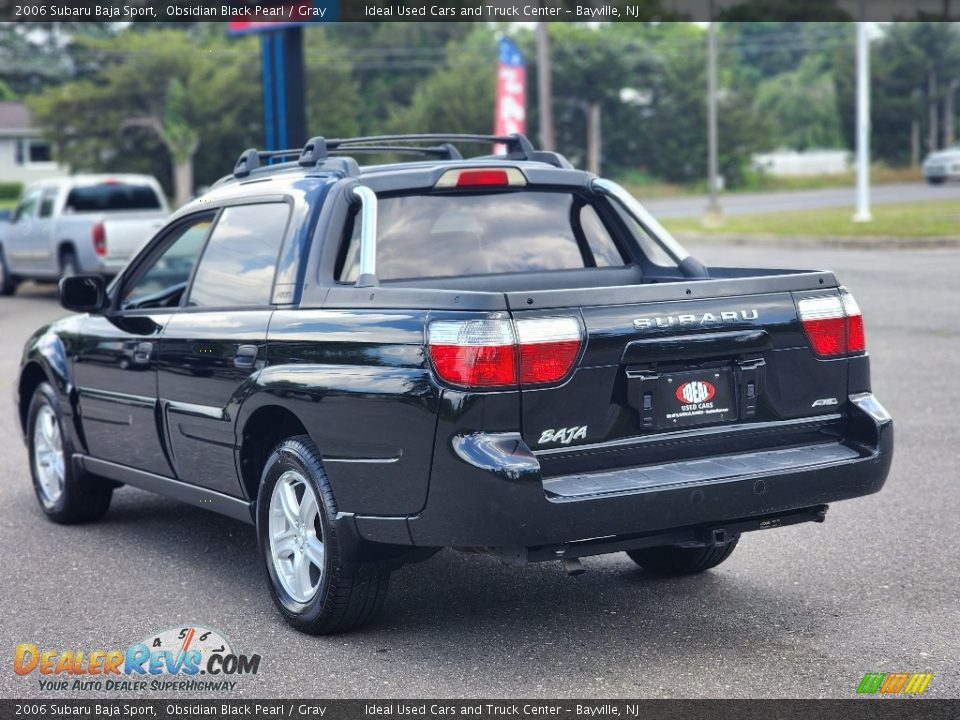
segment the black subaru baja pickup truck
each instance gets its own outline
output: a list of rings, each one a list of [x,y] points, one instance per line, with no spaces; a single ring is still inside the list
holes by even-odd
[[[892,419],[872,394],[861,313],[853,297],[830,272],[705,266],[687,253],[635,199],[614,183],[572,168],[562,156],[534,149],[524,137],[430,135],[311,140],[297,151],[242,153],[232,174],[174,215],[108,288],[98,276],[63,278],[60,301],[76,314],[40,329],[25,346],[16,403],[40,506],[53,522],[70,523],[99,519],[122,484],[150,490],[254,524],[272,595],[287,622],[310,634],[342,631],[362,625],[383,605],[390,571],[446,547],[481,549],[514,564],[558,559],[571,574],[581,570],[579,557],[621,551],[653,574],[695,573],[715,566],[731,555],[741,533],[824,519],[828,503],[873,493],[883,486],[892,457]],[[502,153],[464,159],[458,147],[498,144]],[[353,158],[371,154],[393,160],[412,153],[414,160],[361,166]]]

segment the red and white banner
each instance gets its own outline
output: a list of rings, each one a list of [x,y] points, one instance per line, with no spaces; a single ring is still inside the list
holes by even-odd
[[[494,124],[494,134],[501,135],[526,132],[526,87],[525,66],[523,56],[513,41],[503,37],[499,44],[499,55]],[[497,149],[502,153],[502,147]]]

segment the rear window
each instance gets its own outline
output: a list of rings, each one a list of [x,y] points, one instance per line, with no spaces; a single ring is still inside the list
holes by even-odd
[[[560,192],[514,191],[497,193],[416,195],[379,198],[378,210],[377,277],[386,280],[559,270],[592,267],[623,266],[624,260],[613,239],[592,205],[577,194]],[[355,282],[359,275],[360,222],[354,217],[337,275],[340,282]]]
[[[75,187],[68,194],[65,206],[66,212],[97,212],[147,210],[161,209],[160,200],[155,190],[150,185],[121,182],[105,182],[99,184]]]

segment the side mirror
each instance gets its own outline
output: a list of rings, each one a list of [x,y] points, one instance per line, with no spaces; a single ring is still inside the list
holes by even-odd
[[[99,312],[104,308],[106,299],[106,285],[104,279],[98,275],[79,275],[62,278],[59,283],[59,297],[61,305],[66,309],[76,312]]]

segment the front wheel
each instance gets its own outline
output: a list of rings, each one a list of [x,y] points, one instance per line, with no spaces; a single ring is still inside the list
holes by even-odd
[[[344,632],[367,624],[385,601],[390,571],[379,564],[348,561],[344,556],[344,547],[350,539],[340,537],[336,520],[336,506],[322,464],[320,452],[308,436],[298,436],[281,442],[265,464],[257,502],[257,529],[260,553],[265,563],[272,597],[285,620],[296,629],[309,634],[324,634]]]
[[[69,437],[65,432],[62,412],[58,396],[51,385],[42,382],[35,391],[28,412],[28,440],[34,489],[43,512],[54,522],[65,524],[89,522],[99,519],[108,511],[114,485],[109,481],[82,471],[73,465],[73,449]]]
[[[2,250],[0,250],[0,296],[12,296],[16,291],[19,281],[11,272],[7,264]]]
[[[936,177],[927,177],[926,179],[928,184],[933,185],[942,185],[945,181],[945,177],[940,176]]]
[[[679,576],[699,573],[717,566],[730,556],[737,545],[739,538],[734,539],[718,546],[695,547],[663,546],[627,551],[627,555],[636,563],[649,572],[664,576]]]

